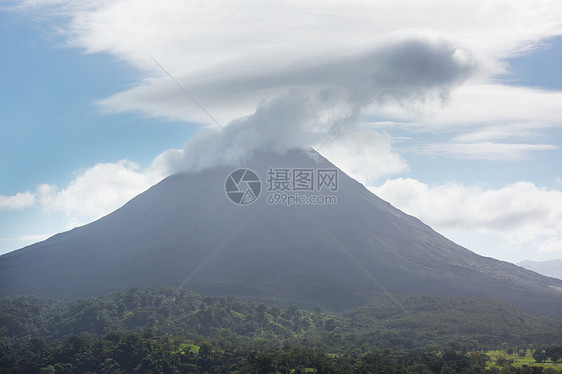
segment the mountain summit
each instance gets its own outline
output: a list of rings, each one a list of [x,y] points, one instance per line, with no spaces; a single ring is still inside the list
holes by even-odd
[[[511,302],[528,311],[553,315],[562,310],[562,280],[545,277],[506,262],[480,256],[448,240],[417,219],[402,212],[376,196],[317,153],[296,150],[281,154],[256,154],[247,164],[237,168],[221,167],[194,173],[170,176],[110,214],[94,222],[0,257],[0,295],[34,294],[39,296],[76,297],[99,295],[135,287],[182,286],[205,294],[238,296],[259,300],[343,309],[362,304],[382,295],[413,294],[487,297]]]

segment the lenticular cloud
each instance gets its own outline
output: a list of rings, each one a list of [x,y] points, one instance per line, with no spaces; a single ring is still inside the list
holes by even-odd
[[[219,103],[236,101],[237,97],[253,97],[257,103],[253,113],[229,121],[225,127],[226,131],[219,129],[201,132],[189,141],[184,149],[166,151],[155,160],[155,164],[171,173],[197,171],[215,166],[234,165],[257,151],[283,152],[290,149],[325,146],[327,142],[337,141],[339,132],[349,131],[348,126],[357,121],[360,115],[373,109],[390,103],[412,111],[421,103],[446,100],[451,89],[460,84],[469,77],[474,67],[468,54],[449,43],[417,39],[407,39],[380,46],[369,53],[281,70],[266,74],[231,76],[211,79],[191,89],[202,96],[201,102]],[[154,96],[137,95],[143,88],[133,89],[110,98],[103,104],[108,106],[112,102],[130,102],[133,106],[119,110],[133,110],[135,106],[147,104],[148,111],[157,116],[164,106],[160,105],[173,93],[160,89],[154,89]],[[200,111],[200,108],[191,108],[187,112]],[[178,89],[174,86],[173,95],[178,95]],[[156,82],[156,86],[170,83]],[[151,103],[161,103],[150,108]]]

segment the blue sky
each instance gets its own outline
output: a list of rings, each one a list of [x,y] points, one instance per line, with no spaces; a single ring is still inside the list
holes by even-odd
[[[0,166],[3,194],[14,194],[37,184],[44,183],[66,184],[71,181],[73,171],[96,163],[113,161],[127,158],[146,166],[156,154],[173,147],[182,147],[187,139],[193,134],[194,128],[184,123],[159,121],[138,115],[102,115],[95,105],[95,101],[126,88],[135,82],[135,73],[111,56],[100,54],[86,54],[80,49],[63,47],[64,40],[55,37],[53,31],[40,22],[4,12],[0,14],[0,42],[4,57],[0,63],[3,74],[1,95],[2,109],[2,149],[8,157],[3,157]]]
[[[409,83],[389,82],[389,100],[376,98],[354,125],[320,152],[366,185],[375,193],[477,253],[510,261],[562,258],[562,115],[562,22],[556,2],[533,5],[532,1],[513,8],[504,1],[490,7],[477,1],[473,17],[482,17],[478,31],[465,18],[473,9],[462,2],[452,2],[448,8],[452,19],[443,22],[437,9],[418,2],[398,18],[394,5],[374,5],[369,2],[297,5],[283,2],[271,6],[250,2],[233,2],[205,10],[173,0],[161,8],[147,1],[81,2],[52,0],[48,1],[0,1],[0,44],[2,48],[0,103],[0,253],[8,252],[105,215],[172,172],[192,170],[198,143],[207,146],[201,132],[217,128],[147,56],[147,51],[196,95],[223,125],[261,109],[277,114],[268,100],[284,98],[289,89],[296,90],[317,114],[290,113],[297,124],[287,136],[284,123],[242,124],[264,138],[255,148],[271,143],[276,147],[319,145],[309,138],[309,124],[327,116],[344,117],[356,103],[348,98],[326,104],[313,95],[318,87],[333,89],[334,97],[371,92],[372,87],[356,83],[346,64],[358,66],[382,65],[396,54],[414,60],[423,52],[452,71],[450,79],[437,75],[418,80],[421,67],[411,63],[402,74],[412,74]],[[208,152],[223,150],[208,139]],[[340,31],[345,19],[346,33]]]

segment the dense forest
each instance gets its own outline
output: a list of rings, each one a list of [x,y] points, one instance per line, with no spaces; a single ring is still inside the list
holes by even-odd
[[[0,373],[130,373],[173,373],[177,372],[210,373],[291,373],[306,372],[329,373],[480,373],[520,373],[557,372],[552,368],[534,365],[512,366],[508,359],[491,366],[492,359],[483,352],[493,349],[521,352],[533,351],[536,362],[559,361],[562,356],[560,345],[562,322],[524,313],[509,304],[483,299],[409,296],[395,300],[383,299],[373,304],[340,313],[261,304],[227,297],[204,297],[182,289],[134,289],[102,297],[63,302],[58,300],[17,297],[0,299]]]

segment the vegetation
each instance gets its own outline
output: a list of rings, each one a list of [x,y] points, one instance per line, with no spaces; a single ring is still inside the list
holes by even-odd
[[[522,369],[529,368],[533,368],[551,369],[546,372],[551,372],[562,373],[562,362],[560,362],[560,358],[554,352],[560,351],[562,349],[562,345],[551,345],[553,346],[539,347],[533,350],[534,349],[526,349],[525,347],[517,349],[512,348],[508,348],[504,350],[494,350],[486,352],[486,355],[490,358],[487,367],[492,368],[507,368],[505,367],[513,368],[513,367]],[[545,351],[551,352],[553,357],[543,355]]]
[[[231,298],[205,297],[180,289],[132,290],[107,296],[68,302],[22,297],[0,299],[0,373],[173,373],[177,372],[210,373],[293,373],[306,372],[329,373],[458,373],[523,373],[556,372],[562,354],[560,350],[561,322],[523,313],[511,305],[483,299],[423,297],[406,297],[398,300],[399,305],[389,299],[342,313],[302,310],[295,306],[283,307],[255,303]]]

